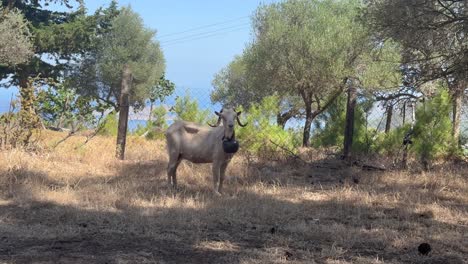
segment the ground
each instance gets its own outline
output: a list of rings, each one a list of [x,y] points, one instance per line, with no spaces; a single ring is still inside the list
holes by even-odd
[[[125,162],[113,159],[115,138],[96,137],[83,147],[84,137],[74,136],[55,148],[51,148],[64,134],[47,132],[34,150],[0,150],[0,263],[311,263],[468,263],[468,164],[446,164],[428,172],[413,168],[408,171],[368,171],[356,166],[349,168],[327,153],[311,150],[302,152],[301,156],[306,162],[279,159],[264,161],[243,154],[237,155],[228,168],[228,178],[224,195],[220,197],[212,195],[210,165],[193,165],[187,162],[180,164],[178,176],[180,188],[175,192],[166,186],[166,172],[167,158],[164,142],[129,138]],[[423,242],[429,243],[433,249],[427,256],[419,255],[416,247]]]

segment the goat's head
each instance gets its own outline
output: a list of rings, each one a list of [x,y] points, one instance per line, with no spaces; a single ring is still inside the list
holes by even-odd
[[[223,122],[224,132],[224,137],[229,139],[233,137],[234,133],[234,126],[236,121],[242,127],[246,126],[246,124],[242,124],[239,119],[241,112],[237,112],[231,107],[227,107],[229,108],[224,108],[219,112],[215,111],[215,114],[218,116],[218,120],[216,124],[217,125],[213,125],[209,124],[210,126],[215,127],[219,126],[221,122]]]

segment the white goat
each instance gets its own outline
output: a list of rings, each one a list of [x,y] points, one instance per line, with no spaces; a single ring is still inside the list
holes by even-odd
[[[168,180],[168,184],[177,187],[176,171],[182,159],[188,160],[194,163],[213,163],[212,168],[214,191],[217,196],[221,194],[226,168],[234,154],[238,148],[238,144],[235,140],[235,133],[234,128],[235,120],[242,127],[246,125],[241,123],[239,119],[240,112],[236,112],[232,107],[224,108],[219,112],[214,111],[218,118],[217,125],[209,125],[213,128],[186,121],[176,121],[169,127],[165,133],[169,157],[169,161],[167,169]],[[219,126],[222,120],[223,126]]]

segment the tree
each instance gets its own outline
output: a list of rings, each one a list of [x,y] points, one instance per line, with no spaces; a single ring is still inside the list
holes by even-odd
[[[439,91],[423,105],[418,108],[416,112],[416,121],[414,129],[414,140],[415,150],[419,157],[425,169],[429,169],[433,160],[442,157],[447,157],[453,150],[451,142],[453,138],[450,133],[450,120],[449,116],[450,110],[450,103],[449,94],[445,88],[439,86]]]
[[[28,62],[13,67],[6,65],[0,66],[0,73],[3,78],[7,77],[12,77],[10,81],[3,86],[18,85],[22,88],[26,88],[28,77],[36,77],[39,75],[43,78],[58,78],[62,76],[63,72],[71,60],[84,53],[91,47],[92,40],[97,28],[95,16],[86,16],[84,7],[79,0],[80,5],[79,9],[75,11],[65,12],[51,11],[44,8],[38,0],[26,1],[5,0],[1,2],[6,13],[13,12],[19,12],[23,13],[32,36],[34,51],[35,55]],[[44,0],[45,6],[51,2],[63,4],[70,8],[70,1],[66,0]]]
[[[157,94],[158,84],[163,74],[165,66],[164,58],[158,42],[153,40],[157,32],[145,27],[140,16],[129,7],[126,7],[119,10],[118,15],[110,21],[110,29],[99,37],[94,45],[95,49],[91,52],[87,53],[82,61],[76,65],[70,77],[72,78],[76,87],[79,87],[79,93],[83,95],[89,95],[93,97],[117,111],[119,107],[118,99],[120,95],[123,65],[128,64],[133,78],[133,84],[129,92],[130,93],[129,104],[136,109],[141,109],[145,104],[146,100],[150,99],[151,94]]]
[[[303,136],[303,145],[308,147],[309,143],[311,125],[315,117],[321,113],[342,93],[349,77],[355,75],[355,64],[360,55],[370,46],[367,31],[357,20],[359,1],[334,1],[302,0],[296,1],[292,0],[259,7],[253,19],[254,23],[254,40],[245,52],[245,58],[247,65],[247,72],[256,73],[253,79],[254,87],[265,86],[274,91],[286,92],[290,95],[301,96],[305,113],[305,120]]]
[[[467,0],[370,0],[366,13],[369,23],[375,32],[377,32],[381,39],[386,39],[390,38],[400,43],[403,49],[403,62],[415,69],[417,76],[415,85],[439,79],[445,79],[450,90],[452,101],[452,134],[457,142],[459,137],[462,100],[464,92],[467,88],[468,82],[468,12]]]
[[[164,58],[158,42],[154,40],[156,32],[145,27],[140,16],[129,7],[119,10],[118,15],[110,21],[109,29],[101,34],[96,40],[95,49],[85,55],[81,63],[77,64],[70,77],[78,88],[80,94],[93,97],[100,102],[119,112],[119,125],[117,154],[122,160],[125,148],[126,128],[129,107],[133,106],[135,110],[143,108],[147,100],[153,98],[161,98],[169,94],[174,87],[159,85],[165,68]]]
[[[30,40],[30,32],[22,14],[16,10],[5,11],[4,8],[0,8],[1,17],[0,20],[0,34],[2,37],[0,40],[0,65],[15,65],[25,63],[32,55],[32,44]]]
[[[216,103],[227,104],[237,106],[241,106],[245,109],[249,109],[252,104],[258,104],[266,97],[272,95],[271,90],[264,85],[255,86],[251,79],[254,78],[254,73],[248,72],[246,62],[244,59],[245,55],[244,54],[240,56],[236,56],[232,62],[215,75],[215,77],[212,82],[214,89],[211,94],[211,102]],[[278,99],[277,115],[277,124],[284,129],[286,122],[292,118],[298,117],[302,115],[300,98],[289,95],[286,90],[276,91]]]
[[[263,97],[267,95],[265,91],[260,87],[255,87],[261,89],[255,89],[250,86],[252,86],[249,82],[245,60],[243,60],[243,56],[236,56],[227,66],[219,71],[215,76],[212,82],[214,89],[211,93],[211,101],[214,103],[228,104],[248,108],[251,103],[257,103],[261,101]]]
[[[30,32],[34,54],[28,61],[24,60],[19,64],[0,64],[0,78],[8,80],[0,84],[2,87],[19,86],[21,99],[20,120],[20,126],[29,129],[35,127],[36,119],[34,105],[35,87],[46,85],[49,80],[58,81],[63,77],[71,61],[80,59],[84,53],[88,51],[92,45],[94,37],[99,30],[96,16],[87,16],[81,0],[77,0],[79,7],[76,11],[72,9],[71,3],[76,1],[66,0],[46,0],[42,1],[34,0],[22,1],[2,0],[3,16],[13,15],[19,12],[23,14],[26,21],[28,31]],[[62,4],[70,8],[66,11],[62,12],[47,10],[49,3]],[[23,32],[27,29],[23,27],[18,33]],[[24,55],[29,56],[27,51],[23,51]],[[21,46],[17,46],[19,52]]]

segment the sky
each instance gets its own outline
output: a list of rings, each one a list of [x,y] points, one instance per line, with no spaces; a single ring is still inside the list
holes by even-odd
[[[133,10],[140,14],[146,26],[157,31],[156,39],[160,41],[166,62],[166,78],[174,82],[177,88],[176,93],[182,96],[188,89],[190,94],[198,98],[203,105],[209,103],[209,93],[212,89],[211,82],[215,74],[230,62],[235,56],[240,54],[251,38],[251,24],[250,18],[259,4],[275,2],[275,0],[246,0],[242,1],[236,0],[171,1],[155,0],[118,0],[119,6],[131,6]],[[7,110],[12,93],[17,93],[16,89],[11,88],[7,90],[0,88],[0,112]],[[111,0],[85,0],[85,4],[91,14],[100,6],[108,6]]]

